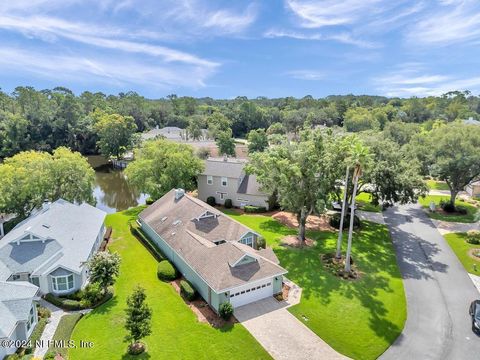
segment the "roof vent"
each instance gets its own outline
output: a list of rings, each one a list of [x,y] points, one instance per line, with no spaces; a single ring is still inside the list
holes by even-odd
[[[181,224],[181,220],[175,220],[172,224],[174,225],[172,226],[177,226],[177,225]]]
[[[45,223],[46,224],[42,224],[42,226],[48,229],[50,228],[50,225]]]
[[[165,222],[166,221],[168,217],[166,216],[165,216],[161,218],[161,222]]]
[[[182,198],[185,194],[185,190],[180,188],[175,190],[175,199],[178,200]]]

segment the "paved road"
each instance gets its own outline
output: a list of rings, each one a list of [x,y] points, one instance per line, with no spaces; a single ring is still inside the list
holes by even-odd
[[[432,359],[480,359],[480,338],[471,331],[471,323],[468,313],[468,306],[472,300],[480,296],[468,275],[448,245],[423,210],[417,205],[408,205],[390,209],[384,213],[386,223],[391,233],[404,283],[408,305],[408,318],[403,332],[392,346],[382,355],[381,359],[398,359],[421,360]]]

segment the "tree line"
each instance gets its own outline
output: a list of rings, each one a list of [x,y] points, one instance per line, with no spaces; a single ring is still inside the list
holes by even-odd
[[[101,132],[115,133],[120,127],[109,128],[99,123],[102,116],[109,116],[111,124],[126,118],[124,126],[130,132],[142,132],[155,127],[175,126],[185,129],[190,138],[195,139],[201,137],[201,129],[208,129],[210,135],[229,151],[232,147],[232,138],[246,138],[251,130],[263,129],[271,134],[271,141],[280,141],[277,134],[288,133],[296,134],[306,125],[311,126],[341,127],[350,132],[370,130],[394,132],[397,123],[411,124],[404,136],[420,128],[430,130],[439,124],[443,124],[470,117],[480,118],[480,98],[468,92],[450,92],[438,97],[415,98],[405,99],[363,95],[329,96],[318,100],[309,95],[299,99],[291,97],[271,99],[263,97],[252,99],[241,97],[229,100],[206,98],[181,97],[172,95],[159,99],[148,99],[134,92],[121,93],[117,95],[109,95],[99,92],[94,93],[87,91],[77,95],[65,87],[43,90],[37,90],[31,87],[17,87],[11,94],[0,91],[0,158],[5,158],[26,150],[52,151],[62,145],[85,155],[106,152],[116,156],[135,143],[130,137],[114,149],[105,150],[109,145],[104,143],[102,150]]]

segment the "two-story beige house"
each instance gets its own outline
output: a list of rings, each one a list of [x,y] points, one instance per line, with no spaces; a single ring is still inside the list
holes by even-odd
[[[255,175],[250,175],[246,174],[244,168],[248,160],[242,159],[230,158],[208,158],[205,162],[205,168],[202,174],[198,175],[198,198],[205,202],[210,195],[215,198],[217,204],[224,204],[226,199],[231,199],[233,206],[241,208],[247,205],[265,207],[268,211],[269,205],[269,195],[264,193],[260,189],[260,185],[257,181]]]

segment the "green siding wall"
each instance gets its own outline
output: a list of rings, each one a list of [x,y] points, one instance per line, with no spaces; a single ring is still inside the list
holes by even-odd
[[[176,266],[178,270],[195,288],[202,297],[218,312],[218,295],[212,289],[211,294],[211,299],[210,303],[208,293],[209,287],[203,279],[195,273],[193,269],[153,230],[150,226],[139,219],[142,229],[160,248],[165,256]]]
[[[281,292],[282,290],[282,288],[283,276],[277,276],[273,278],[273,293],[276,294]]]

